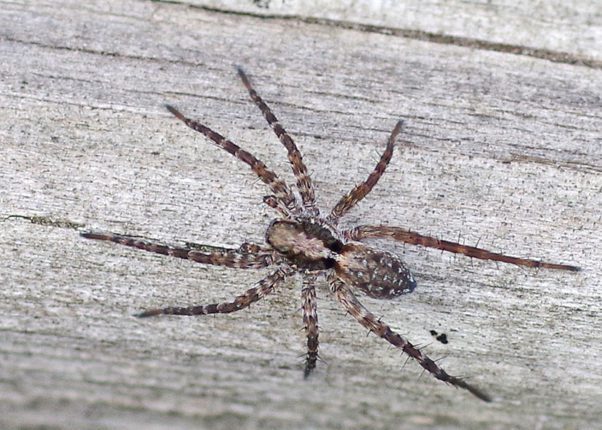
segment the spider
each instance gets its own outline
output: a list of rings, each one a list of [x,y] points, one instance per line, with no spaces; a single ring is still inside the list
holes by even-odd
[[[303,279],[301,291],[303,323],[307,339],[304,376],[309,376],[318,361],[319,335],[315,284],[318,277],[324,273],[335,298],[349,314],[363,326],[405,353],[437,379],[470,392],[481,400],[492,401],[487,393],[462,379],[449,374],[423,352],[363,306],[353,292],[354,287],[375,298],[386,299],[412,292],[416,286],[416,282],[406,264],[394,254],[365,245],[362,240],[373,238],[384,238],[460,254],[480,259],[499,261],[522,266],[577,271],[579,267],[513,257],[477,248],[422,235],[403,228],[383,225],[362,225],[349,229],[338,228],[339,220],[369,193],[383,174],[392,157],[395,142],[402,129],[403,121],[398,121],[387,140],[386,147],[374,169],[365,181],[357,185],[340,199],[328,215],[323,216],[316,205],[314,188],[301,154],[293,140],[255,90],[242,68],[237,67],[238,74],[249,94],[288,153],[288,158],[295,177],[298,194],[293,190],[260,160],[210,128],[185,116],[173,106],[165,105],[166,109],[182,122],[249,166],[271,191],[262,201],[281,215],[270,223],[265,233],[265,245],[246,243],[236,250],[226,249],[207,253],[191,247],[175,247],[142,240],[138,238],[110,233],[87,231],[80,233],[86,238],[108,241],[148,251],[201,263],[240,269],[256,269],[275,266],[274,270],[254,286],[231,301],[214,304],[150,309],[134,315],[142,318],[163,315],[181,315],[188,316],[235,312],[245,308],[270,294],[295,272],[301,272]]]

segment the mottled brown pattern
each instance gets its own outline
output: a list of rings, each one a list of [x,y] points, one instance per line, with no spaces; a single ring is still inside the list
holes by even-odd
[[[339,279],[349,283],[362,290],[369,296],[384,299],[390,299],[403,294],[412,292],[416,288],[416,283],[410,271],[400,258],[388,252],[380,251],[359,243],[350,243],[344,245],[334,267]]]
[[[328,276],[334,296],[359,323],[404,352],[437,379],[466,390],[482,400],[491,401],[490,397],[481,390],[459,378],[450,375],[417,348],[366,309],[353,294],[350,288],[358,288],[373,297],[388,298],[413,291],[416,283],[409,269],[401,259],[392,253],[373,248],[359,242],[367,238],[382,237],[462,254],[472,257],[499,261],[531,267],[538,267],[577,271],[577,266],[548,263],[507,256],[476,248],[420,235],[397,227],[379,226],[362,226],[343,231],[336,227],[339,219],[368,194],[377,183],[391,159],[396,138],[401,131],[402,121],[398,122],[391,134],[380,160],[365,182],[358,185],[338,202],[327,217],[322,217],[315,205],[314,191],[300,153],[293,141],[252,87],[244,72],[239,67],[239,74],[254,101],[287,150],[299,193],[303,199],[301,204],[284,181],[252,155],[207,127],[185,117],[175,108],[167,106],[169,111],[191,128],[202,133],[215,144],[249,165],[272,192],[263,198],[264,203],[278,212],[281,217],[272,220],[265,232],[266,246],[245,243],[237,250],[226,250],[207,253],[191,248],[172,247],[111,233],[83,232],[82,237],[109,241],[157,253],[204,263],[242,269],[255,269],[276,265],[276,270],[260,281],[257,285],[229,302],[193,306],[157,308],[145,311],[136,316],[143,317],[162,315],[199,315],[234,312],[247,307],[270,293],[288,277],[298,271],[304,278],[301,292],[303,321],[307,339],[307,351],[304,374],[308,376],[316,366],[318,355],[318,320],[315,284],[317,277],[324,273]]]

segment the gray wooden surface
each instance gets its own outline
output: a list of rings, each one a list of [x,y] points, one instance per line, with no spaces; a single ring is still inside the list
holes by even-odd
[[[1,3],[0,8],[0,153],[0,428],[154,429],[181,428],[446,428],[596,428],[602,415],[602,334],[600,329],[602,168],[601,115],[602,74],[599,68],[550,62],[541,59],[307,23],[213,12],[174,4],[126,1],[66,2]],[[164,111],[162,103],[169,102],[232,138],[290,180],[285,152],[241,87],[232,64],[243,64],[256,86],[297,141],[314,178],[321,206],[326,209],[373,168],[390,129],[401,116],[408,123],[390,168],[368,199],[345,218],[346,225],[382,222],[525,257],[580,264],[585,270],[577,274],[516,268],[381,241],[377,245],[400,254],[413,269],[420,287],[412,294],[386,302],[363,298],[366,305],[415,343],[420,344],[451,373],[466,376],[496,397],[489,405],[420,373],[419,367],[364,330],[339,308],[324,286],[318,291],[322,361],[311,380],[302,381],[303,330],[298,310],[300,289],[294,282],[247,311],[218,317],[135,319],[130,314],[150,306],[209,302],[229,298],[249,287],[264,274],[207,267],[78,237],[78,228],[96,228],[177,243],[235,247],[243,241],[260,241],[272,214],[260,201],[267,190],[243,164],[207,143]],[[432,339],[429,330],[448,333],[447,346]]]
[[[509,0],[470,1],[462,0],[406,0],[397,2],[385,0],[341,0],[335,1],[313,0],[298,0],[293,2],[286,0],[169,0],[175,3],[188,4],[208,10],[242,13],[269,18],[286,18],[342,27],[348,27],[431,40],[444,40],[449,43],[476,46],[507,52],[528,52],[529,56],[560,59],[601,66],[602,57],[602,3],[598,1],[576,0],[569,2],[558,0],[535,1]]]

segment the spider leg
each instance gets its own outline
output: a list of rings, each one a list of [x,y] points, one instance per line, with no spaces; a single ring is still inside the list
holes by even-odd
[[[493,252],[480,248],[470,246],[426,236],[398,227],[385,226],[381,225],[376,226],[362,225],[349,230],[344,231],[343,234],[348,240],[362,240],[368,238],[385,238],[392,239],[415,245],[438,249],[449,252],[461,254],[479,259],[497,261],[522,266],[574,271],[582,270],[577,266],[544,262],[540,261],[510,256]]]
[[[319,344],[318,339],[319,332],[318,325],[317,304],[315,286],[314,287],[315,275],[303,280],[303,285],[301,294],[303,302],[302,310],[303,314],[303,320],[307,337],[307,353],[304,373],[304,377],[307,378],[315,367],[318,356],[318,348]]]
[[[272,292],[274,288],[281,284],[286,277],[292,273],[290,267],[281,267],[258,282],[257,286],[249,289],[230,302],[225,302],[206,305],[200,305],[185,307],[171,307],[150,309],[134,315],[141,318],[162,315],[173,315],[188,316],[203,315],[219,313],[231,313],[243,309],[260,300],[267,295]]]
[[[387,324],[383,322],[370,312],[360,303],[346,284],[337,279],[331,279],[330,284],[331,288],[337,299],[348,312],[362,325],[378,336],[384,339],[394,346],[399,348],[409,356],[416,360],[422,367],[436,378],[460,388],[466,389],[478,398],[487,402],[491,401],[491,397],[478,388],[471,385],[459,378],[450,375],[437,365],[438,364],[424,354],[407,340],[392,330]]]
[[[332,225],[337,225],[340,218],[368,194],[377,183],[384,172],[393,155],[393,150],[396,138],[400,132],[404,122],[400,120],[393,129],[389,138],[385,149],[379,161],[366,180],[366,181],[357,185],[347,194],[342,197],[332,210],[327,219]]]
[[[266,267],[281,261],[274,251],[269,251],[256,245],[246,244],[247,246],[238,250],[223,249],[215,252],[203,252],[196,249],[184,247],[175,247],[142,240],[134,237],[130,237],[111,233],[93,232],[81,232],[80,235],[86,238],[100,240],[109,241],[123,245],[140,249],[147,251],[193,261],[204,264],[215,265],[241,269],[254,269]],[[252,248],[252,246],[257,246],[257,248]]]
[[[252,100],[260,110],[268,123],[278,138],[288,151],[288,158],[295,176],[298,189],[303,202],[304,208],[313,215],[318,215],[319,211],[315,205],[315,193],[312,184],[311,179],[303,162],[302,155],[291,137],[281,125],[276,117],[271,110],[255,90],[241,67],[237,67],[238,73]]]
[[[297,200],[285,182],[281,179],[272,171],[268,169],[264,163],[259,160],[252,154],[242,149],[237,145],[211,129],[200,123],[186,117],[175,108],[169,105],[165,105],[168,111],[192,129],[199,132],[204,135],[219,147],[225,150],[251,167],[256,174],[270,189],[282,206],[282,210],[288,214],[297,213],[300,209]]]

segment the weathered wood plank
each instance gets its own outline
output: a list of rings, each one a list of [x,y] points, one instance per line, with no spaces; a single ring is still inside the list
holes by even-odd
[[[169,0],[177,3],[188,4],[208,10],[254,15],[272,19],[293,19],[342,27],[355,27],[362,30],[394,34],[444,43],[458,44],[505,52],[520,52],[533,57],[546,58],[568,63],[579,62],[601,66],[602,56],[602,3],[583,0],[568,2],[553,0],[544,2],[513,0],[477,2],[467,2],[463,0],[431,1],[410,0],[399,2],[372,0],[343,0],[335,2],[326,2],[319,0],[288,1],[282,0]]]
[[[302,23],[272,21],[144,2],[90,2],[86,5],[1,5],[0,80],[2,157],[0,164],[1,331],[0,427],[113,428],[390,428],[394,427],[501,428],[582,428],[595,424],[602,413],[601,333],[598,328],[602,255],[598,246],[602,200],[601,73],[599,69],[550,63],[542,60]],[[205,142],[164,111],[161,103],[170,102],[241,144],[290,180],[285,152],[248,99],[231,65],[242,64],[303,151],[318,188],[320,205],[326,208],[371,170],[396,119],[406,118],[408,126],[388,172],[369,198],[346,218],[347,224],[384,222],[519,255],[580,264],[586,269],[578,274],[525,270],[384,243],[379,244],[404,256],[420,284],[415,293],[387,303],[366,298],[364,303],[435,357],[445,356],[444,367],[488,389],[497,399],[490,407],[420,374],[417,367],[370,335],[343,313],[323,287],[318,293],[323,361],[311,381],[301,381],[303,340],[298,286],[294,284],[246,312],[213,318],[136,320],[129,315],[148,306],[205,302],[234,296],[263,275],[202,266],[79,238],[78,225],[170,241],[233,247],[246,240],[260,241],[272,214],[260,201],[266,190],[241,163]],[[431,339],[430,329],[448,333],[451,342],[445,346]]]

